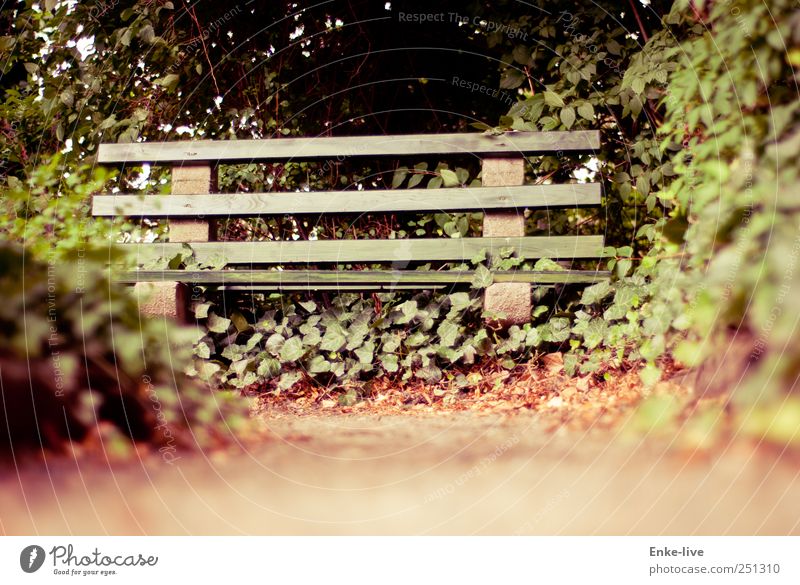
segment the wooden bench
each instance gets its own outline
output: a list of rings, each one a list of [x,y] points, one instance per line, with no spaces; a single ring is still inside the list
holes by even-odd
[[[524,185],[526,155],[593,151],[599,148],[599,132],[590,131],[532,133],[411,135],[153,143],[101,144],[98,163],[172,165],[172,195],[107,194],[93,197],[93,215],[141,218],[169,218],[169,243],[122,244],[139,254],[173,257],[188,242],[199,261],[219,260],[235,269],[191,271],[173,270],[130,272],[116,275],[119,282],[134,283],[149,296],[144,311],[186,319],[186,285],[222,285],[228,288],[285,291],[342,290],[354,291],[447,288],[471,283],[474,270],[356,270],[316,269],[317,265],[401,263],[438,261],[466,263],[482,250],[491,255],[511,246],[524,259],[552,258],[564,260],[601,258],[604,247],[603,235],[525,237],[523,210],[600,205],[601,191],[599,183]],[[353,157],[422,157],[430,155],[482,156],[481,188],[457,188],[307,192],[215,194],[215,165],[274,161],[337,160]],[[213,242],[209,217],[254,217],[266,215],[463,211],[484,210],[483,237],[364,240],[318,240]],[[591,283],[609,276],[597,270],[533,271],[494,271],[492,283],[485,291],[485,309],[504,314],[508,323],[528,322],[531,314],[531,285],[551,285],[557,283]],[[279,269],[286,265],[314,265],[314,270]]]

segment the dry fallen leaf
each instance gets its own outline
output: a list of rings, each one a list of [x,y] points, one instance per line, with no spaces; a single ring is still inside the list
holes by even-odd
[[[560,351],[542,356],[541,361],[546,371],[550,374],[557,374],[563,370],[563,355]]]

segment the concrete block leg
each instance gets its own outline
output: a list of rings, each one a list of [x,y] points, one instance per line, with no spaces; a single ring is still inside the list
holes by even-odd
[[[484,310],[503,315],[501,319],[494,320],[505,326],[528,323],[531,318],[531,285],[527,283],[496,283],[486,288],[484,299]],[[525,158],[504,159],[487,159],[483,161],[482,182],[483,186],[515,186],[524,184]],[[483,237],[525,236],[525,223],[522,209],[518,211],[493,211],[484,213]]]
[[[166,316],[181,322],[188,322],[190,290],[186,284],[175,282],[151,282],[135,284],[135,294],[139,300],[141,312],[149,316]],[[171,194],[190,195],[212,193],[216,191],[216,176],[213,168],[207,164],[175,166],[172,170],[172,183]],[[201,219],[169,221],[169,242],[209,242],[212,238],[212,222]]]

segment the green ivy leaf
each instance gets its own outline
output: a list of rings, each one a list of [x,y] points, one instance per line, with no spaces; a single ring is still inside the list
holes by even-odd
[[[198,372],[201,379],[205,381],[209,381],[223,368],[220,364],[216,362],[204,362],[200,367],[199,372]]]
[[[347,339],[340,327],[329,327],[326,331],[323,337],[319,348],[326,351],[339,352],[346,343]]]
[[[459,335],[459,327],[454,321],[446,320],[441,323],[437,329],[437,333],[439,336],[441,344],[447,347],[452,347]]]
[[[583,305],[593,305],[603,300],[613,292],[613,288],[609,281],[602,281],[584,289],[580,302]]]
[[[214,333],[223,333],[227,332],[231,324],[231,320],[223,317],[218,316],[217,314],[212,312],[209,316],[207,322],[207,326],[208,330]]]
[[[385,371],[391,373],[397,372],[399,368],[397,355],[393,354],[382,354],[380,358],[381,363]]]
[[[455,311],[462,311],[468,308],[472,303],[472,301],[469,294],[465,292],[456,292],[458,293],[453,293],[448,296],[451,305],[451,309]]]
[[[487,257],[487,248],[482,248],[471,258],[470,262],[473,264],[479,264],[482,262],[486,261]]]
[[[301,337],[292,337],[287,339],[280,350],[280,359],[284,362],[293,362],[298,360],[303,356],[305,352]]]
[[[322,356],[320,355],[315,355],[309,362],[307,366],[307,371],[312,374],[317,374],[326,373],[331,371],[331,363]]]
[[[372,363],[374,355],[375,343],[371,341],[369,341],[359,348],[355,350],[355,354],[358,358],[360,363],[364,365],[368,365]]]
[[[480,264],[477,268],[473,276],[472,281],[472,285],[474,288],[481,289],[485,288],[489,286],[493,283],[493,277],[490,271],[484,266]]]
[[[432,177],[430,181],[428,182],[427,187],[429,189],[437,189],[441,187],[443,182],[443,180],[441,176],[435,176],[437,177]]]
[[[647,387],[651,387],[655,385],[661,378],[662,373],[660,369],[656,366],[651,364],[647,364],[640,372],[640,378],[643,384]]]
[[[281,390],[287,390],[289,389],[302,379],[302,373],[295,371],[291,371],[283,374],[281,376],[278,383],[278,388]]]
[[[406,340],[405,346],[410,347],[418,347],[422,345],[428,341],[429,337],[425,333],[418,331],[416,331],[409,336]]]
[[[408,188],[412,188],[416,187],[424,178],[426,176],[422,173],[416,173],[411,176],[408,183]]]
[[[247,341],[245,345],[245,351],[249,351],[255,348],[259,344],[263,337],[262,333],[254,333]]]
[[[194,313],[196,318],[199,319],[207,318],[208,316],[209,309],[213,306],[212,303],[201,303],[194,306]]]
[[[285,342],[285,338],[281,334],[275,333],[270,336],[267,340],[265,347],[266,350],[273,355],[278,356]]]
[[[405,302],[398,306],[398,308],[402,313],[403,316],[401,318],[397,319],[396,323],[401,324],[406,324],[413,320],[418,314],[418,310],[417,301],[413,300],[410,300]]]
[[[280,373],[281,369],[280,361],[276,359],[267,357],[263,357],[258,363],[256,373],[262,377],[271,378]]]
[[[303,308],[310,313],[314,313],[317,309],[317,305],[315,301],[308,299],[310,300],[301,301],[300,300],[298,304]]]

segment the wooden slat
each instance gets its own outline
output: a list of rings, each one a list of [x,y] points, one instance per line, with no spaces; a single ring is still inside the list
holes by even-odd
[[[250,292],[311,292],[316,291],[323,292],[327,291],[344,293],[345,292],[384,292],[408,290],[420,291],[420,285],[321,285],[317,284],[301,285],[296,285],[275,284],[271,285],[229,285],[220,286],[219,290],[227,291]],[[442,290],[454,285],[426,285],[425,290]]]
[[[121,273],[115,277],[115,281],[123,283],[175,281],[199,284],[240,286],[245,285],[256,285],[305,290],[309,288],[334,290],[340,287],[407,288],[413,289],[420,286],[470,284],[476,271],[415,271],[411,270],[379,271],[290,270],[286,271],[270,270],[203,270],[199,271],[177,270],[141,270]],[[499,271],[493,273],[493,280],[498,283],[517,282],[549,284],[562,284],[594,282],[609,278],[610,273],[605,271],[569,271]]]
[[[420,156],[436,154],[505,154],[540,153],[562,151],[591,151],[600,148],[599,131],[559,131],[555,132],[512,132],[496,135],[470,133],[452,134],[412,134],[408,135],[296,138],[279,138],[259,140],[200,141],[149,143],[100,144],[98,155],[98,163],[110,163],[204,161],[235,161],[280,160],[287,161],[318,158],[341,159],[346,157],[381,156]]]
[[[490,254],[497,254],[502,248],[513,247],[517,254],[525,258],[594,258],[603,256],[603,236],[551,236],[547,237],[443,238],[387,240],[268,241],[264,242],[209,242],[190,244],[197,261],[208,264],[257,264],[324,263],[328,262],[341,263],[433,261],[467,261],[483,250]],[[120,248],[135,256],[143,263],[160,258],[170,258],[185,250],[184,243],[136,243],[132,244],[121,244]]]
[[[162,217],[225,216],[256,216],[272,214],[349,213],[376,212],[505,209],[570,207],[599,204],[601,196],[600,183],[584,184],[559,184],[512,187],[492,187],[469,189],[460,188],[396,190],[344,191],[287,193],[219,194],[201,194],[160,196],[156,195],[146,196],[126,194],[100,195],[93,197],[92,216]]]

